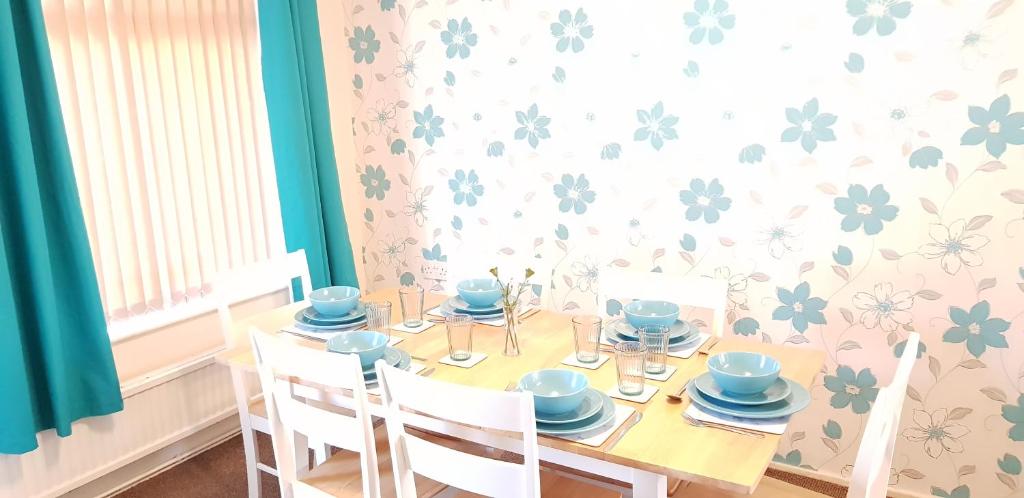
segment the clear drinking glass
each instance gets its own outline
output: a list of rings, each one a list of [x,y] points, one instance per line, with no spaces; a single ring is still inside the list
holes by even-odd
[[[388,301],[368,302],[365,306],[367,318],[367,329],[380,332],[390,336],[392,303]]]
[[[404,327],[415,328],[423,324],[424,292],[422,287],[415,285],[410,287],[402,287],[399,291],[400,303]]]
[[[639,328],[638,332],[643,343],[647,348],[645,372],[652,374],[660,374],[666,372],[667,355],[670,335],[669,334],[669,327],[662,325],[647,325]]]
[[[618,389],[623,395],[637,395],[642,393],[644,389],[644,378],[647,347],[642,342],[624,341],[616,344],[614,348],[616,364]]]
[[[449,347],[449,355],[452,360],[457,361],[463,361],[469,359],[472,354],[472,337],[473,319],[470,315],[462,314],[451,314],[445,318]]]
[[[584,315],[572,318],[572,323],[574,335],[574,342],[576,357],[577,361],[581,363],[591,363],[596,362],[599,358],[599,347],[602,324],[602,318],[592,315]]]

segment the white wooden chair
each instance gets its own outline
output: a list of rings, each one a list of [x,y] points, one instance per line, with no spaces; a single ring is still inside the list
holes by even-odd
[[[918,353],[919,333],[910,333],[892,381],[888,386],[880,389],[868,419],[852,470],[847,498],[886,498],[893,452],[899,431],[899,424],[910,376]],[[821,498],[825,496],[780,480],[765,477],[752,495],[729,494],[703,486],[693,485],[682,487],[674,496],[689,498],[719,498],[749,496],[756,498]]]
[[[713,314],[710,326],[712,334],[719,337],[723,336],[725,329],[725,319],[728,284],[721,280],[705,278],[690,278],[655,272],[642,272],[628,271],[616,268],[602,268],[599,278],[598,309],[604,315],[608,299],[641,299],[664,300],[683,306],[710,309]]]
[[[493,497],[528,498],[540,497],[543,490],[551,496],[596,498],[620,495],[610,490],[541,471],[533,399],[529,393],[496,391],[456,385],[419,376],[390,366],[379,360],[376,367],[383,394],[386,424],[398,498],[416,498],[421,491],[414,478],[418,475],[445,484],[469,494]],[[449,428],[461,425],[522,435],[522,463],[490,458],[486,447],[472,446],[464,441],[443,441],[418,432],[418,423],[424,416]]]
[[[376,498],[381,497],[381,480],[378,470],[377,442],[358,356],[336,354],[300,346],[253,328],[251,332],[253,352],[267,405],[272,439],[282,496],[361,496]],[[307,388],[311,383],[324,388],[352,391],[352,403],[349,407],[332,410],[324,396],[312,402],[296,394],[295,386],[300,380]],[[307,441],[313,439],[323,441],[332,446],[357,453],[340,452],[308,472],[299,470],[308,457]]]
[[[236,329],[232,306],[277,292],[286,292],[288,302],[292,301],[292,279],[300,279],[303,296],[307,296],[312,290],[305,253],[300,250],[290,254],[254,265],[219,274],[212,285],[212,293],[216,301],[221,330],[228,350],[248,346],[249,340],[239,341],[239,336],[245,333]],[[256,438],[256,432],[270,434],[265,401],[258,396],[254,399],[251,393],[258,390],[258,384],[253,377],[240,369],[232,368],[231,374],[240,421],[246,464],[249,492],[249,497],[256,498],[260,496],[260,471],[276,476],[278,471],[274,467],[261,463]],[[273,309],[278,303],[269,305],[265,310]]]
[[[892,458],[899,429],[899,425],[910,377],[918,352],[919,334],[911,332],[891,383],[880,390],[866,426],[855,461],[847,498],[885,498],[888,486]]]

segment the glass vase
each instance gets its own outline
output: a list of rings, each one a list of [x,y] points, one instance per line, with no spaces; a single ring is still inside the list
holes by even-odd
[[[518,323],[519,317],[518,312],[518,303],[510,305],[502,305],[505,324],[505,345],[503,355],[509,357],[516,357],[520,355],[520,351],[518,335]]]

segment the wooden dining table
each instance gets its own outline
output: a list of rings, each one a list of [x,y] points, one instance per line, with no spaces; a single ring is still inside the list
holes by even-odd
[[[753,493],[774,455],[782,436],[769,434],[759,438],[715,428],[690,426],[681,415],[689,401],[671,401],[665,394],[676,392],[689,380],[706,371],[706,355],[696,353],[687,359],[669,357],[667,362],[678,370],[664,382],[646,380],[659,390],[649,402],[637,403],[615,399],[615,403],[631,406],[641,414],[634,424],[624,423],[605,445],[594,447],[556,437],[539,436],[541,461],[627,483],[637,497],[666,497],[669,479],[695,482],[733,492]],[[473,350],[488,354],[488,358],[470,369],[438,363],[449,352],[444,324],[438,324],[416,335],[392,330],[392,335],[403,339],[396,347],[426,361],[415,360],[435,370],[429,378],[470,386],[501,390],[530,371],[547,368],[573,369],[587,376],[592,387],[605,391],[617,385],[614,357],[595,370],[566,366],[560,361],[574,351],[571,315],[543,310],[522,319],[518,331],[521,354],[515,357],[503,356],[505,337],[504,328],[477,324],[472,331]],[[782,363],[782,375],[808,388],[824,363],[824,352],[724,337],[710,352],[755,351],[770,354]],[[298,345],[323,350],[326,343],[282,332],[281,328],[293,325],[295,313],[308,305],[304,302],[298,302],[252,316],[237,323],[238,332],[244,333],[253,328],[275,332]],[[238,370],[255,370],[255,362],[247,341],[237,341],[246,345],[218,355],[218,361]],[[367,300],[398,302],[398,289],[384,289],[365,296]],[[427,310],[445,301],[446,296],[428,293],[424,297]],[[510,445],[504,450],[515,451],[515,445]]]

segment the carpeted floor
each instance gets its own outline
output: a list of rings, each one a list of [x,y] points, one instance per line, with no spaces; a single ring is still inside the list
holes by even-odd
[[[247,484],[241,436],[239,435],[118,494],[115,498],[231,498],[247,496]],[[775,470],[769,469],[768,475],[834,498],[846,497],[846,488],[833,484]],[[280,494],[275,476],[261,472],[262,493],[265,498],[278,498]],[[260,434],[259,440],[260,450],[266,463],[272,463],[272,450],[269,437]]]
[[[115,498],[243,498],[248,497],[244,455],[241,434],[230,439],[116,495]],[[261,472],[262,493],[264,498],[279,498],[280,495],[276,477],[265,473]],[[264,463],[273,463],[273,452],[269,436],[260,434],[258,440]]]
[[[767,476],[813,491],[832,498],[843,498],[847,496],[848,488],[828,482],[809,478],[769,468],[766,473]]]

